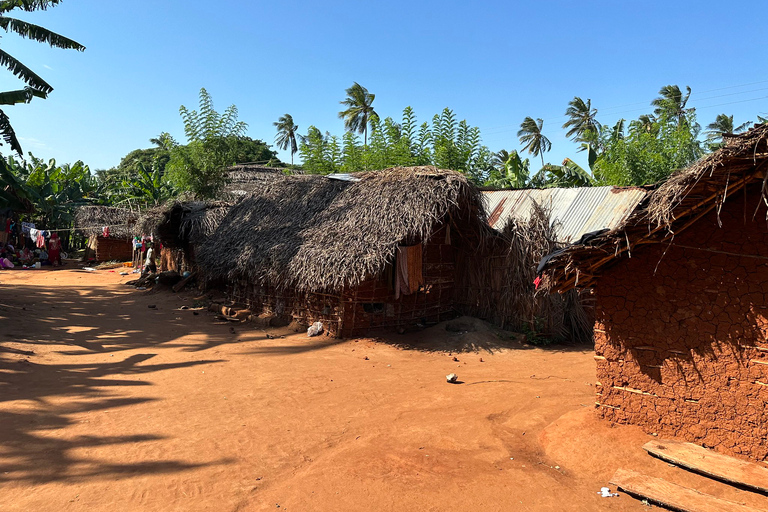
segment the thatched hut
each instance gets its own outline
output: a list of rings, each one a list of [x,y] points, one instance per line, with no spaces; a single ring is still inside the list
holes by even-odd
[[[724,147],[676,174],[655,189],[620,226],[586,238],[544,259],[540,267],[545,284],[561,292],[577,287],[594,287],[596,297],[595,345],[597,365],[597,410],[600,415],[613,422],[637,424],[658,435],[675,436],[732,453],[744,454],[761,460],[768,458],[768,311],[766,304],[768,289],[768,218],[766,207],[768,172],[768,125],[759,125],[745,134],[729,136]]]
[[[75,229],[88,238],[88,242],[84,260],[93,258],[97,261],[131,261],[133,250],[131,239],[134,233],[139,216],[138,212],[122,208],[102,206],[88,206],[78,208],[75,214]],[[108,228],[108,236],[104,236],[106,228]]]
[[[479,193],[462,174],[429,167],[392,169],[340,176],[288,176],[268,183],[257,192],[234,206],[222,220],[215,234],[203,243],[198,252],[198,263],[209,282],[227,283],[232,300],[249,306],[253,311],[292,316],[307,323],[321,321],[330,332],[344,336],[378,327],[404,327],[412,323],[437,322],[456,313],[455,277],[460,271],[457,254],[476,252],[491,231],[486,223]]]
[[[147,210],[141,218],[139,224],[139,230],[144,234],[152,234],[161,244],[160,257],[158,264],[162,270],[173,270],[181,272],[187,270],[193,270],[195,266],[195,249],[205,240],[212,236],[219,223],[230,209],[233,203],[225,201],[178,201]]]

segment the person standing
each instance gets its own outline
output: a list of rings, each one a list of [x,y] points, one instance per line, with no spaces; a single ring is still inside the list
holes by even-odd
[[[52,233],[50,238],[49,245],[48,258],[53,266],[58,266],[62,264],[61,259],[61,241],[56,232]]]
[[[144,274],[152,273],[156,273],[157,271],[155,252],[153,245],[151,242],[147,244],[146,258],[144,266]]]

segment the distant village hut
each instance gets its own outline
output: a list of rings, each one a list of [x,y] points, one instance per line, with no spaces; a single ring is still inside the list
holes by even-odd
[[[231,298],[255,312],[291,317],[308,324],[319,321],[334,335],[345,336],[380,327],[399,328],[447,319],[456,315],[456,276],[460,271],[457,254],[477,252],[491,232],[485,220],[479,191],[460,173],[428,167],[398,168],[347,175],[315,176],[286,176],[265,184],[230,210],[210,237],[198,249],[197,262],[208,281],[226,284]]]
[[[690,167],[676,173],[648,195],[619,226],[576,243],[544,260],[540,268],[545,284],[562,293],[575,287],[594,287],[596,297],[595,346],[597,365],[597,410],[601,416],[613,422],[635,424],[661,436],[675,436],[729,453],[742,454],[760,460],[768,458],[768,223],[766,184],[768,173],[768,125],[760,125],[744,134],[726,137],[725,146]]]
[[[138,212],[122,208],[102,206],[87,206],[76,209],[75,224],[76,230],[88,238],[84,260],[93,259],[100,262],[111,261],[131,261],[133,252],[132,239],[139,216]]]

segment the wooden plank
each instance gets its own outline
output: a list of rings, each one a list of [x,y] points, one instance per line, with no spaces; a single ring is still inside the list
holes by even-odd
[[[763,493],[768,493],[768,469],[755,463],[741,460],[721,454],[694,444],[675,440],[655,440],[645,444],[643,448],[649,453],[663,460],[707,476]]]
[[[610,483],[626,493],[639,498],[645,499],[673,510],[680,512],[762,512],[757,509],[731,501],[725,500],[685,487],[667,481],[659,478],[652,477],[630,470],[620,468],[615,473],[610,481]]]
[[[195,273],[191,273],[190,275],[185,278],[184,278],[172,287],[173,292],[178,292],[193,278],[194,278]]]

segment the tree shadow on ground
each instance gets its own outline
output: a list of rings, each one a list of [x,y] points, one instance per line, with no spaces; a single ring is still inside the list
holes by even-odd
[[[85,430],[86,434],[72,435],[72,431],[109,410],[158,400],[151,396],[137,396],[126,392],[128,388],[152,389],[153,384],[145,377],[161,371],[168,371],[224,361],[220,359],[151,363],[158,350],[168,348],[197,349],[196,342],[179,342],[179,337],[198,332],[203,346],[209,346],[209,336],[200,323],[196,325],[172,320],[167,328],[143,328],[140,313],[146,314],[146,304],[135,293],[127,294],[104,287],[99,288],[0,286],[0,317],[3,327],[0,338],[0,483],[9,482],[45,483],[126,478],[143,475],[179,472],[203,466],[229,463],[225,460],[198,462],[160,458],[121,463],[99,458],[97,447],[111,446],[116,451],[123,445],[158,441],[165,437],[149,432],[133,432],[123,435],[99,435],[97,427]],[[72,357],[72,363],[56,364],[47,362],[48,346],[79,346],[77,351],[64,350],[58,353]],[[120,357],[120,351],[137,349],[143,352]],[[223,331],[216,341],[230,341]]]
[[[429,352],[480,353],[484,352],[490,354],[504,350],[530,350],[539,348],[554,352],[570,352],[593,351],[593,346],[581,345],[551,344],[546,345],[529,343],[525,335],[500,329],[480,319],[467,316],[444,322],[416,331],[407,332],[403,334],[394,334],[390,332],[379,332],[375,340],[397,346],[402,349]]]

